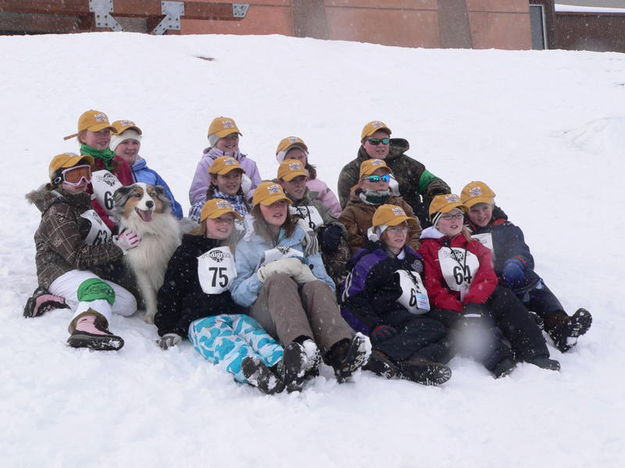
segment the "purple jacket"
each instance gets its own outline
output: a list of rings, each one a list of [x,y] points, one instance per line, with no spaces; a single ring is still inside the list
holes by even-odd
[[[310,192],[315,192],[319,195],[315,198],[320,201],[324,206],[328,208],[332,215],[338,218],[342,211],[338,200],[335,194],[329,188],[326,183],[318,179],[309,179],[306,184],[306,185]]]
[[[210,183],[210,177],[208,171],[215,159],[225,155],[231,156],[237,159],[246,174],[251,180],[253,190],[262,181],[255,161],[245,155],[238,152],[234,154],[227,154],[215,148],[210,148],[202,156],[196,168],[189,192],[189,198],[191,205],[205,201],[206,193]]]

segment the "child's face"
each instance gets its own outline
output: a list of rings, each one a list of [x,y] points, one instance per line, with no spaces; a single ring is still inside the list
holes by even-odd
[[[388,190],[389,186],[389,181],[377,180],[379,181],[371,181],[369,176],[364,176],[360,181],[360,188],[364,190],[377,191],[384,191]],[[388,171],[383,169],[378,169],[371,175],[381,177],[388,174]]]
[[[403,223],[396,226],[389,226],[384,232],[381,237],[382,242],[393,251],[398,252],[404,247],[407,241],[409,228],[407,223],[403,221]]]
[[[261,204],[260,209],[264,219],[269,225],[276,227],[281,227],[286,220],[288,211],[288,206],[286,200],[283,199],[275,202],[270,205],[265,205]]]
[[[237,194],[241,186],[242,180],[242,172],[238,170],[234,170],[224,175],[212,176],[214,184],[216,185],[219,191],[225,194],[229,195],[233,195]]]
[[[457,208],[455,208],[448,213],[444,213],[439,219],[435,227],[442,233],[447,236],[452,237],[458,235],[462,230],[463,226],[464,212]]]
[[[305,167],[307,163],[307,156],[305,152],[300,148],[298,147],[294,147],[287,152],[285,156],[285,160],[288,159],[294,159],[300,161]]]
[[[385,131],[379,130],[374,133],[368,137],[363,140],[362,145],[369,157],[373,159],[385,159],[389,153],[390,147],[390,143],[383,144],[380,140],[391,137]],[[372,140],[375,144],[371,143],[370,140]]]
[[[235,153],[239,148],[239,133],[234,133],[219,139],[216,144],[216,148],[226,153]]]
[[[493,209],[493,205],[486,203],[479,203],[472,206],[469,210],[467,215],[472,223],[480,227],[484,227],[488,225],[492,218]]]
[[[303,198],[305,194],[306,190],[306,184],[308,177],[301,175],[296,177],[289,181],[281,180],[280,182],[286,194],[295,200],[299,200]]]
[[[107,128],[96,132],[88,130],[84,131],[81,136],[82,136],[81,141],[87,145],[98,150],[108,149],[111,137],[111,130]]]
[[[228,238],[232,233],[234,229],[234,216],[231,214],[225,214],[216,218],[207,218],[205,222],[206,224],[206,237],[214,239],[223,240]]]
[[[140,146],[140,142],[134,139],[127,139],[118,145],[115,151],[115,154],[126,162],[131,166],[135,163],[138,157]]]

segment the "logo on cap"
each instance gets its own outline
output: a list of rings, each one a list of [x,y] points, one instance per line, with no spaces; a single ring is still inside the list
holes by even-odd
[[[267,191],[270,193],[277,194],[281,192],[280,186],[275,184],[274,184],[267,187]]]
[[[224,200],[220,200],[216,203],[216,207],[220,209],[231,209],[231,205],[226,201]]]
[[[477,186],[471,188],[469,192],[472,197],[476,197],[481,195],[482,194],[482,190],[481,187]]]
[[[392,208],[392,210],[393,214],[397,216],[404,215],[406,215],[405,214],[404,210],[400,207],[394,207],[396,208]]]
[[[289,169],[294,171],[300,169],[302,167],[300,162],[292,162],[294,163],[289,163]]]
[[[98,122],[103,122],[107,120],[107,118],[105,114],[101,113],[97,113],[94,115],[94,119]]]
[[[448,202],[459,202],[460,200],[458,196],[454,194],[448,194],[450,195],[446,195],[446,197],[445,197]]]
[[[129,120],[120,120],[121,126],[127,127],[128,126],[136,126],[134,122]]]
[[[223,127],[226,128],[233,128],[235,125],[233,121],[229,120],[224,120],[223,123]]]
[[[227,158],[229,159],[225,159],[224,162],[225,165],[232,165],[237,164],[237,161],[233,158]]]
[[[371,163],[372,166],[380,166],[385,164],[384,161],[383,161],[379,159],[374,159]]]
[[[385,125],[383,122],[379,121],[373,121],[372,123],[371,121],[371,126],[375,128],[377,128],[384,127]]]

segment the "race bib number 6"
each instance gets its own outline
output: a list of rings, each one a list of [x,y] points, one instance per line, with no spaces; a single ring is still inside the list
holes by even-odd
[[[398,270],[400,282],[400,287],[402,291],[402,295],[396,300],[411,313],[418,315],[427,313],[430,309],[430,305],[426,290],[418,273],[405,270]]]

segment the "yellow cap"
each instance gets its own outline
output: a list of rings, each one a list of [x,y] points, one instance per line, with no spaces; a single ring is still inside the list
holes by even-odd
[[[370,175],[377,171],[378,169],[382,169],[386,170],[389,174],[393,172],[391,170],[387,165],[384,160],[378,159],[368,159],[361,163],[360,170],[359,178]]]
[[[480,203],[494,204],[494,198],[496,195],[488,185],[480,181],[472,181],[463,188],[461,194],[461,201],[468,208]]]
[[[308,172],[301,161],[292,159],[287,159],[280,164],[278,171],[278,178],[286,181],[290,181],[296,177],[301,176],[309,176]]]
[[[285,195],[281,186],[274,182],[269,181],[260,183],[255,190],[253,197],[253,207],[259,204],[266,205],[270,205],[281,200],[286,200],[288,204],[291,204],[291,200]]]
[[[64,153],[54,156],[49,165],[49,176],[51,181],[57,176],[57,172],[62,169],[69,168],[77,165],[81,161],[86,160],[86,163],[90,165],[90,166],[94,164],[94,158],[88,155],[78,155],[74,153]]]
[[[214,219],[226,214],[231,213],[236,219],[242,219],[242,217],[233,207],[227,200],[216,198],[206,201],[202,208],[200,218],[200,222],[204,221],[208,218]]]
[[[230,156],[221,156],[223,157],[216,158],[213,163],[209,169],[209,174],[218,175],[224,175],[229,173],[234,170],[238,170],[242,172],[245,172],[236,159]]]
[[[308,154],[308,149],[306,144],[301,138],[294,136],[290,136],[282,139],[279,143],[276,150],[276,156],[279,163],[283,162],[286,156],[286,154],[291,148],[296,147],[300,148]]]
[[[97,132],[102,130],[108,128],[115,134],[117,130],[109,122],[107,115],[105,113],[95,110],[90,110],[83,113],[79,118],[78,122],[77,133],[64,137],[64,141],[74,137],[76,137],[81,131],[88,130],[93,132]]]
[[[431,218],[433,214],[440,213],[446,213],[456,208],[466,211],[467,207],[461,203],[460,199],[461,198],[454,194],[442,194],[434,197],[429,207],[429,214]]]
[[[361,141],[366,138],[370,136],[376,132],[381,130],[387,132],[390,136],[392,132],[388,126],[384,122],[378,121],[371,121],[365,125],[361,133]]]
[[[226,117],[218,117],[213,120],[210,125],[208,129],[208,135],[215,135],[220,138],[223,138],[231,134],[236,133],[242,135],[233,119]]]
[[[142,135],[142,131],[133,121],[127,120],[117,120],[110,125],[115,129],[117,134],[121,134],[127,130],[132,130],[136,131],[140,135]]]
[[[386,225],[387,226],[395,226],[407,221],[412,224],[416,224],[416,219],[412,217],[407,216],[404,210],[399,206],[388,204],[383,204],[376,209],[372,219],[372,226],[375,227]]]

